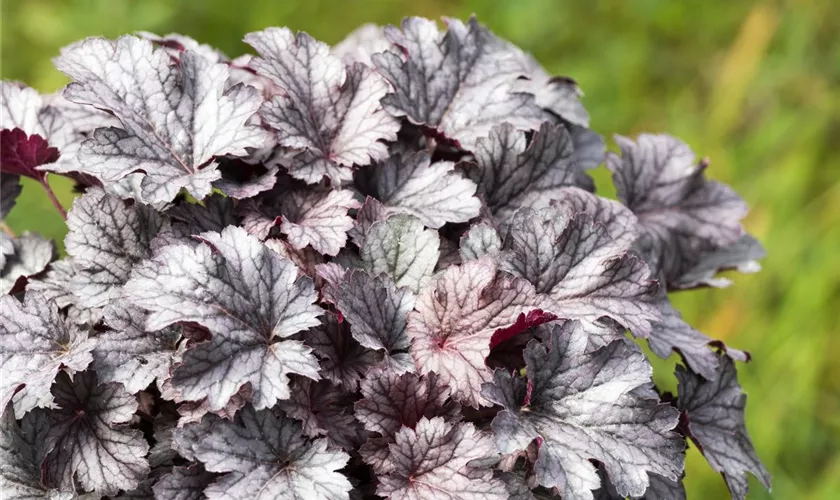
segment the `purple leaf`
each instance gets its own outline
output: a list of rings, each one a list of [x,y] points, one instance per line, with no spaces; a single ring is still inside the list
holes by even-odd
[[[706,381],[678,364],[676,374],[679,382],[678,391],[678,407],[688,415],[688,435],[697,445],[713,469],[723,475],[733,499],[744,500],[748,492],[747,472],[753,474],[769,491],[771,476],[756,454],[745,425],[746,396],[739,385],[734,360],[721,356],[715,378]]]
[[[287,401],[280,402],[278,407],[289,416],[300,421],[302,425],[303,434],[310,438],[328,437],[331,443],[346,450],[352,450],[358,448],[364,440],[364,434],[361,425],[354,417],[353,412],[354,393],[346,391],[340,387],[324,380],[316,382],[306,379],[296,379],[293,385],[291,398]]]
[[[307,345],[311,347],[320,360],[320,375],[336,384],[344,387],[351,391],[355,391],[360,381],[367,372],[381,360],[381,356],[359,344],[352,336],[346,322],[339,321],[334,314],[325,314],[320,325],[306,332],[301,336]]]
[[[39,135],[28,136],[23,130],[16,128],[11,130],[7,129],[0,130],[0,171],[8,175],[22,175],[36,180],[41,183],[46,183],[46,173],[36,168],[40,166],[57,161],[59,157],[59,149],[51,147],[45,139]]]
[[[621,156],[610,154],[607,160],[621,201],[638,216],[642,234],[638,245],[647,261],[657,274],[662,272],[669,283],[678,282],[683,274],[696,264],[702,254],[734,243],[743,235],[741,220],[747,213],[746,203],[730,188],[717,182],[706,180],[704,173],[709,164],[707,160],[698,161],[689,146],[675,138],[665,135],[643,135],[638,137],[636,142],[617,135],[616,140],[621,148]]]

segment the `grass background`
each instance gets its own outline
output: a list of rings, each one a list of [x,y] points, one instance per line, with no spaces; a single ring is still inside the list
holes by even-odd
[[[740,1],[682,0],[587,1],[515,0],[410,1],[298,0],[201,1],[169,0],[7,0],[2,2],[1,78],[22,80],[43,92],[55,91],[67,82],[49,62],[62,46],[87,35],[116,36],[130,31],[180,32],[217,46],[233,57],[245,51],[242,35],[274,24],[294,27],[332,44],[362,22],[395,23],[404,15],[468,17],[473,12],[497,33],[534,53],[551,72],[574,76],[584,90],[593,128],[606,135],[667,131],[685,139],[698,153],[712,158],[711,176],[733,185],[753,207],[745,225],[763,241],[769,252],[762,274],[735,277],[735,286],[725,290],[693,292],[675,297],[687,320],[706,333],[753,353],[754,361],[738,370],[749,397],[747,423],[758,451],[773,475],[773,493],[767,493],[753,480],[750,499],[840,499],[840,154],[840,4],[835,0]],[[31,229],[61,240],[66,229],[38,185],[29,183],[8,222],[14,230]],[[724,484],[693,448],[688,454],[686,486],[692,499],[727,498]],[[658,381],[671,388],[673,359],[656,364]],[[73,196],[65,179],[52,179],[60,199],[69,207]],[[599,186],[608,185],[608,176],[601,168]]]

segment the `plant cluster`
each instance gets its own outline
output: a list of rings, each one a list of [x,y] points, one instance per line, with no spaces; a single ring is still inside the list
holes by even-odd
[[[727,269],[754,271],[764,249],[741,228],[747,206],[733,190],[704,176],[709,163],[667,134],[616,138],[620,153],[607,153],[602,138],[591,130],[574,80],[550,76],[533,58],[476,22],[407,18],[400,27],[365,26],[334,47],[281,27],[245,35],[257,55],[232,59],[181,34],[90,38],[64,48],[54,64],[72,80],[59,95],[44,96],[18,83],[2,82],[2,217],[12,209],[24,175],[48,188],[47,173],[73,177],[80,194],[67,214],[66,257],[56,260],[55,244],[35,234],[0,233],[0,364],[0,487],[4,498],[315,499],[677,499],[686,496],[682,484],[686,443],[690,439],[723,476],[734,498],[746,497],[748,471],[770,487],[744,426],[745,397],[736,379],[736,363],[749,357],[690,327],[670,303],[667,292],[730,284],[717,273]],[[660,393],[652,382],[652,368],[636,339],[645,339],[655,356],[680,355],[678,395]],[[598,196],[588,170],[603,164],[611,171],[620,202]]]

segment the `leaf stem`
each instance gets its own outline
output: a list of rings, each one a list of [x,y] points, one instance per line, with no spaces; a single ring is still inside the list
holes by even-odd
[[[15,235],[14,231],[10,228],[6,222],[0,222],[0,231],[1,231],[6,234],[10,237],[14,238],[16,236]]]
[[[60,213],[66,221],[67,215],[66,211],[57,198],[48,181],[46,174],[41,182],[41,183],[50,199],[52,203]]]

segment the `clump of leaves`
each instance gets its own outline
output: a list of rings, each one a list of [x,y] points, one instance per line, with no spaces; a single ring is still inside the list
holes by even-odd
[[[662,134],[616,139],[620,153],[606,153],[603,140],[589,128],[579,89],[570,78],[551,77],[528,55],[475,22],[408,18],[398,27],[365,27],[334,48],[283,27],[246,35],[257,55],[233,59],[181,35],[91,38],[65,48],[54,63],[73,80],[59,96],[43,96],[21,84],[2,82],[2,217],[6,217],[21,189],[19,175],[33,177],[49,190],[48,173],[72,176],[82,193],[67,214],[66,257],[56,261],[53,244],[34,234],[0,233],[1,299],[0,486],[5,498],[277,498],[506,499],[681,498],[686,441],[694,442],[738,499],[746,497],[748,471],[769,488],[769,476],[754,452],[744,424],[745,400],[734,367],[750,357],[690,327],[670,304],[667,292],[728,285],[720,270],[754,271],[764,250],[741,226],[747,207],[731,188],[704,177],[708,165],[679,140]],[[640,339],[658,356],[680,355],[677,396],[658,393]],[[619,202],[597,196],[587,170],[604,163],[613,174]]]

